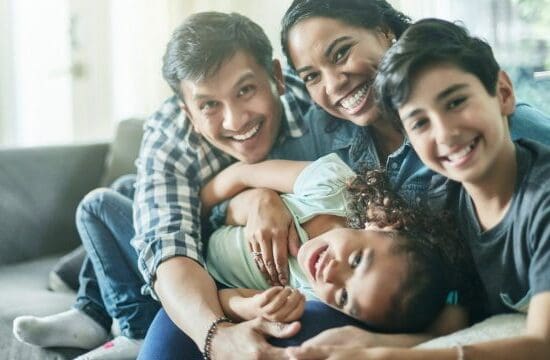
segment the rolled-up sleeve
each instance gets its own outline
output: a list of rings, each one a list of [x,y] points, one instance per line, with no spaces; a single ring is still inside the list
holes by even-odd
[[[183,129],[176,124],[181,123],[179,108],[175,108],[178,102],[174,100],[166,103],[146,124],[139,158],[136,163],[138,172],[134,202],[134,220],[135,236],[131,243],[138,252],[138,266],[146,283],[144,292],[153,294],[152,287],[159,264],[165,260],[175,256],[185,256],[194,260],[203,265],[202,244],[200,240],[200,208],[199,193],[201,185],[199,160],[195,150],[190,147],[188,141],[184,141]]]

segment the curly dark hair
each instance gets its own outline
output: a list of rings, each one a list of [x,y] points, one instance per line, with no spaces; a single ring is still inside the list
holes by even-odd
[[[480,289],[477,274],[468,246],[462,238],[451,216],[446,212],[435,214],[426,208],[418,206],[412,207],[393,191],[384,169],[362,171],[347,184],[347,221],[351,228],[362,229],[367,224],[389,229],[394,233],[395,244],[392,250],[400,254],[405,254],[408,264],[407,277],[403,281],[400,291],[393,296],[391,311],[387,314],[385,324],[382,330],[415,332],[424,330],[433,322],[444,306],[446,298],[451,290],[457,290],[460,295],[460,303],[472,312],[479,302]]]

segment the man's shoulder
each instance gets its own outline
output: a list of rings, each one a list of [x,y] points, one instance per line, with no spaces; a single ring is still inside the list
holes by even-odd
[[[181,108],[181,104],[179,100],[176,96],[172,96],[163,102],[159,109],[148,118],[144,125],[144,139],[154,138],[155,142],[170,141],[177,141],[180,146],[189,146],[194,147],[200,144],[201,138],[194,129],[190,120],[185,115]]]

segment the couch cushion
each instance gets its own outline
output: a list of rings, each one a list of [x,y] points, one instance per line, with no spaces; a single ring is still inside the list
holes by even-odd
[[[12,324],[15,317],[22,315],[33,315],[42,316],[57,313],[69,309],[75,301],[75,294],[51,292],[47,289],[48,273],[59,257],[48,257],[36,260],[0,267],[0,359],[21,360],[44,359],[71,359],[84,351],[77,349],[44,349],[20,343],[12,334]]]
[[[135,162],[137,158],[143,133],[143,128],[144,120],[140,119],[127,119],[122,121],[118,124],[114,140],[112,142],[106,164],[106,170],[102,179],[102,186],[108,186],[116,179],[122,175],[136,173]]]

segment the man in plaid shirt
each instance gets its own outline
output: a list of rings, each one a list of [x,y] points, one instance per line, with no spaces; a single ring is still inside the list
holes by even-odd
[[[250,20],[238,14],[200,13],[191,16],[175,32],[167,47],[164,58],[163,75],[177,95],[166,102],[147,122],[138,161],[138,172],[134,202],[134,223],[136,234],[132,242],[139,254],[138,266],[146,282],[145,291],[161,301],[171,320],[194,340],[199,348],[203,350],[211,325],[224,315],[218,301],[216,285],[204,267],[200,193],[201,187],[218,172],[233,161],[255,162],[270,158],[313,160],[334,150],[340,144],[326,130],[330,117],[313,118],[310,100],[297,77],[285,73],[284,80],[279,62],[272,59],[272,49],[262,29]],[[267,191],[254,192],[249,201],[261,216],[257,232],[272,252],[262,253],[264,270],[273,284],[286,284],[287,275],[287,253],[290,245],[287,240],[297,241],[290,215],[283,211],[284,206],[278,197]],[[242,358],[245,353],[268,353],[275,350],[265,342],[264,336],[289,336],[297,331],[297,326],[278,327],[260,320],[235,325],[221,321],[211,345],[216,356]]]

